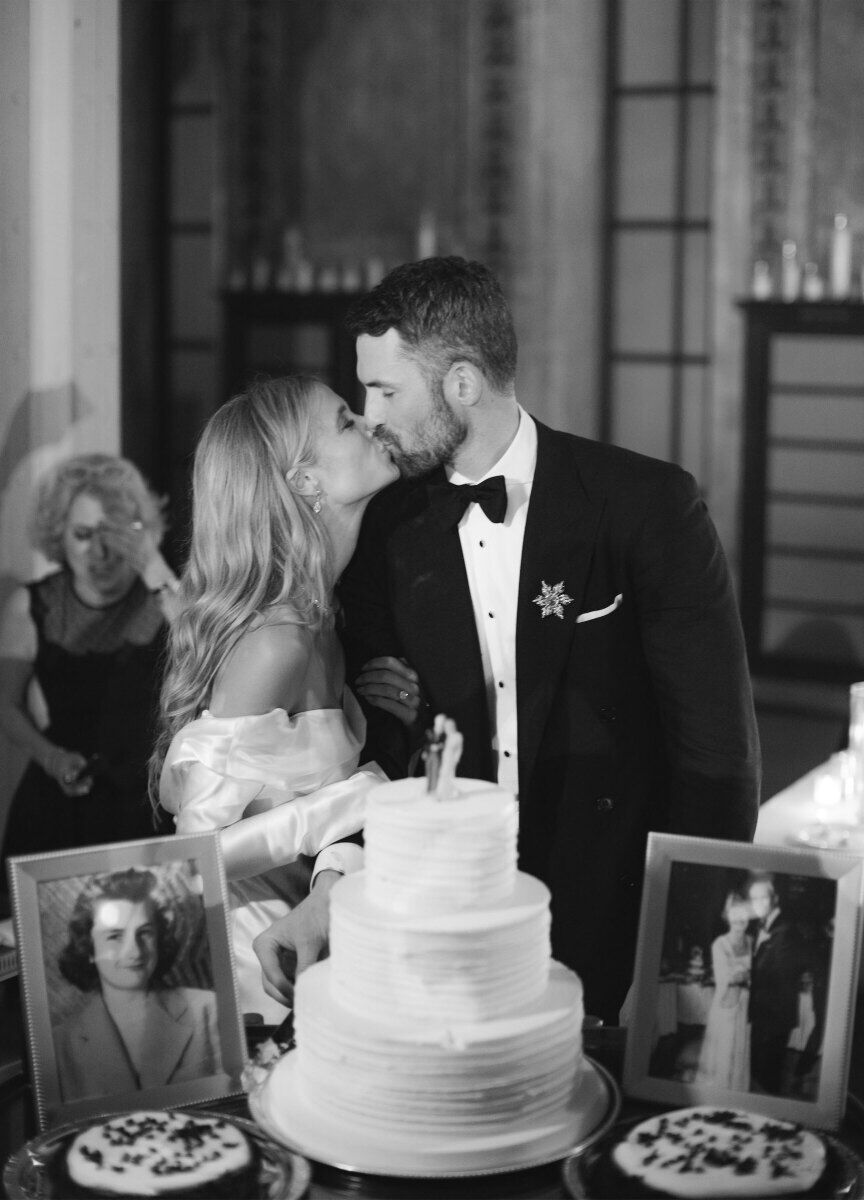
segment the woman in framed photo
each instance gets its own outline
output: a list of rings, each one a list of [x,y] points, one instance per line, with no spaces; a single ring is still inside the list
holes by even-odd
[[[750,1090],[750,1057],[749,988],[752,965],[753,943],[747,929],[753,915],[746,897],[734,892],[727,895],[722,914],[728,931],[715,938],[711,948],[714,988],[699,1056],[696,1078],[697,1082],[738,1091]]]
[[[69,921],[67,942],[57,960],[61,975],[87,997],[83,1006],[55,1029],[54,1037],[61,1094],[65,1101],[194,1080],[219,1074],[222,1070],[215,991],[203,988],[170,986],[166,979],[177,958],[176,916],[168,899],[159,895],[158,879],[152,870],[131,868],[90,878],[79,893]]]

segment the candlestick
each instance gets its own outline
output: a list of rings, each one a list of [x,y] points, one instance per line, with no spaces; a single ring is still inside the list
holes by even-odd
[[[846,215],[839,213],[835,215],[831,249],[831,290],[833,298],[842,299],[849,298],[851,279],[852,239]]]
[[[785,240],[782,244],[782,266],[781,289],[783,301],[791,302],[797,299],[799,293],[801,273],[800,265],[798,261],[796,243],[791,240]]]
[[[814,301],[823,299],[824,294],[824,285],[819,273],[818,265],[814,262],[807,262],[804,266],[802,289],[802,294],[805,299]]]
[[[755,299],[763,300],[772,297],[773,287],[769,263],[764,260],[757,260],[753,265],[752,292]]]

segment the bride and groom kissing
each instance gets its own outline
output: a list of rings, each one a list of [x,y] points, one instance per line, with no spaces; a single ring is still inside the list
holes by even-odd
[[[757,1091],[773,1095],[791,1094],[797,1083],[790,1063],[797,1057],[800,1066],[821,1034],[822,1013],[816,1011],[813,964],[807,961],[795,924],[784,913],[774,877],[769,872],[751,875],[745,893],[729,893],[722,913],[729,931],[712,942],[714,992],[708,1013],[696,1077],[698,1081],[737,1091]]]
[[[376,779],[411,774],[430,714],[446,712],[465,737],[460,774],[498,781],[520,797],[519,868],[543,879],[552,893],[552,953],[583,977],[588,1011],[614,1022],[631,980],[648,831],[750,840],[756,823],[760,769],[758,740],[739,616],[723,550],[694,479],[679,467],[544,426],[516,398],[516,330],[500,284],[484,265],[449,256],[403,264],[354,304],[348,318],[366,403],[361,418],[320,382],[296,377],[257,383],[213,414],[195,454],[190,552],[171,633],[159,738],[151,766],[152,792],[175,817],[178,833],[220,828],[232,899],[233,932],[243,1008],[278,1022],[291,995],[292,973],[325,951],[328,890],[341,874],[360,865],[364,797]]]

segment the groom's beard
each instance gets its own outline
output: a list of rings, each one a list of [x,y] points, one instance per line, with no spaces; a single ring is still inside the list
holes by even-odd
[[[438,379],[430,384],[431,409],[423,425],[415,427],[410,433],[411,445],[405,445],[405,435],[401,438],[383,425],[377,426],[373,434],[389,451],[403,478],[417,478],[450,461],[467,437],[468,429],[467,422],[462,422],[445,401],[442,381]]]

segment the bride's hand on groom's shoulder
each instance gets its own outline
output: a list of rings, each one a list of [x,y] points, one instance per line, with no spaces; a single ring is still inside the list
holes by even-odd
[[[392,714],[409,727],[416,721],[422,700],[418,676],[405,660],[391,656],[371,658],[363,667],[355,680],[355,689],[358,695],[369,703]]]

